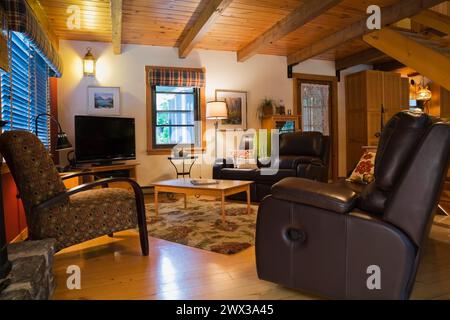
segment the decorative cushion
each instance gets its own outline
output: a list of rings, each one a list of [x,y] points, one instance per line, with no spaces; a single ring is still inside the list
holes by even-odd
[[[60,249],[98,237],[110,233],[137,227],[136,204],[134,193],[126,189],[112,188],[105,188],[103,189],[95,189],[78,193],[70,197],[67,202],[58,205],[50,209],[40,212],[34,212],[33,235],[38,238],[55,238],[57,241],[57,247]]]
[[[235,168],[240,169],[258,169],[258,168],[255,157],[254,156],[254,151],[252,150],[234,150],[230,153],[233,159],[233,163],[235,164]]]
[[[356,183],[367,184],[371,183],[374,179],[374,172],[376,153],[371,151],[366,151],[362,156],[360,160],[350,176],[347,181]]]

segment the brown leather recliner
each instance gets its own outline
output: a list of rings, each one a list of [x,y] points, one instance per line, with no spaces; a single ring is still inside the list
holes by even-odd
[[[344,181],[329,184],[298,178],[287,178],[272,186],[272,195],[265,198],[259,208],[256,235],[256,259],[258,275],[262,279],[278,283],[285,286],[332,298],[347,299],[408,299],[412,290],[425,239],[427,238],[449,164],[450,152],[450,124],[438,122],[426,115],[403,112],[396,115],[388,122],[380,140],[375,165],[375,182],[362,189]]]

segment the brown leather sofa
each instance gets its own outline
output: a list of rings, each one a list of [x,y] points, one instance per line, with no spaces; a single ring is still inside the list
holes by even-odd
[[[259,208],[256,235],[256,261],[259,278],[322,296],[341,299],[409,299],[413,287],[418,266],[429,231],[449,164],[450,150],[450,124],[438,122],[426,115],[403,112],[396,115],[388,122],[380,140],[375,165],[375,181],[365,187],[350,184],[344,181],[328,184],[297,178],[287,178],[272,186],[272,195],[265,198]]]
[[[287,177],[301,177],[313,180],[323,181],[327,181],[328,177],[329,149],[329,136],[324,136],[319,132],[296,132],[294,133],[287,133],[279,135],[279,155],[276,159],[278,169],[276,173],[267,175],[262,173],[261,168],[266,167],[270,167],[271,163],[264,165],[258,162],[259,169],[235,169],[233,163],[233,159],[221,159],[217,161],[213,168],[213,179],[254,181],[255,182],[251,187],[251,197],[252,201],[261,201],[264,197],[268,195],[273,184]],[[233,199],[239,199],[241,195],[236,195]]]

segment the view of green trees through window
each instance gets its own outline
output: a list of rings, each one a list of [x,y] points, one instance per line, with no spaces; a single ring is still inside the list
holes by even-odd
[[[198,89],[191,87],[176,87],[154,86],[152,89],[154,98],[153,111],[153,125],[154,143],[155,147],[167,147],[179,144],[188,144],[197,145],[198,139],[196,132],[195,120],[198,120],[199,107]]]

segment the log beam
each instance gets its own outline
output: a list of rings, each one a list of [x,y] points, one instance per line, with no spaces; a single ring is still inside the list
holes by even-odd
[[[201,40],[212,27],[223,11],[231,4],[232,0],[206,0],[208,1],[205,7],[202,11],[192,27],[188,31],[183,39],[181,39],[179,49],[179,58],[186,58],[198,42],[202,41]]]
[[[289,55],[287,59],[289,65],[294,65],[313,57],[325,52],[346,42],[360,37],[374,31],[368,29],[366,25],[367,18],[363,18],[347,27],[316,42]],[[381,8],[381,23],[382,27],[412,16],[426,9],[430,8],[444,1],[442,0],[402,0],[397,3],[387,7]]]
[[[122,46],[122,0],[110,0],[111,10],[112,32],[112,39],[113,51],[115,55],[121,54]]]
[[[444,87],[450,91],[450,59],[447,55],[440,52],[397,31],[392,30],[387,27],[362,37],[364,41],[398,61],[407,66],[412,68],[418,72]]]
[[[296,30],[325,12],[343,1],[341,0],[323,0],[319,1],[315,0],[306,0],[298,7],[283,19],[279,21],[269,29],[257,38],[238,51],[237,56],[239,62],[243,62],[259,52],[262,49],[282,38],[288,34]]]

